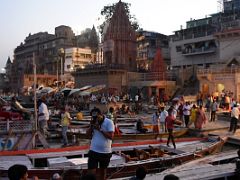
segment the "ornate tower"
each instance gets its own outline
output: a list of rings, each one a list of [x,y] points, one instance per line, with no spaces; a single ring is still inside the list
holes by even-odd
[[[115,10],[111,19],[110,20],[106,33],[104,36],[103,47],[104,58],[104,62],[108,65],[118,66],[129,71],[135,71],[136,69],[136,34],[133,28],[132,27],[123,4],[120,0],[116,5]]]
[[[161,48],[157,49],[157,51],[155,55],[155,57],[151,65],[151,67],[150,71],[152,72],[165,73],[166,71],[166,66],[164,62],[164,60],[162,56],[161,49],[159,49]]]

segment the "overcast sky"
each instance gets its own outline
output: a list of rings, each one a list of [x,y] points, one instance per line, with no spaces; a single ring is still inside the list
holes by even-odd
[[[33,34],[39,32],[43,32],[54,33],[54,28],[60,25],[66,25],[71,27],[75,34],[80,34],[83,29],[90,28],[94,25],[97,27],[100,23],[99,18],[101,9],[106,5],[118,2],[118,0],[49,0],[0,0],[0,68],[5,67],[8,56],[13,60],[13,51],[26,37],[29,33]],[[219,6],[218,0],[127,0],[126,2],[131,3],[130,11],[132,15],[135,15],[141,27],[145,30],[153,31],[168,35],[172,34],[175,30],[179,30],[182,24],[185,29],[186,25],[186,21],[190,21],[190,18],[195,19],[203,18],[208,15],[218,12]]]

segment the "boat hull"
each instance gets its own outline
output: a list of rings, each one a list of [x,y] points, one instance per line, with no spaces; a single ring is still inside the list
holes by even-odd
[[[114,140],[145,140],[161,138],[166,138],[168,137],[168,133],[166,132],[162,133],[158,133],[160,134],[152,133],[146,133],[144,134],[142,133],[128,134],[114,135]],[[180,137],[185,135],[186,134],[187,134],[188,129],[184,128],[185,129],[178,130],[173,132],[174,137]],[[68,135],[69,136],[76,135],[78,138],[83,139],[89,139],[89,137],[84,133],[73,132],[69,132]]]

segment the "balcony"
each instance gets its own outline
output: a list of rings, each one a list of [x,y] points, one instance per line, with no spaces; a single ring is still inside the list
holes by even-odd
[[[232,65],[234,66],[228,67],[216,67],[204,69],[198,69],[197,72],[198,75],[214,74],[227,74],[240,73],[240,67],[236,66]]]
[[[100,72],[110,70],[124,70],[126,69],[126,65],[122,64],[89,64],[91,65],[87,65],[83,67],[79,68],[76,69],[76,73],[81,73],[96,72]]]
[[[191,49],[187,51],[188,50],[183,50],[182,53],[184,56],[190,56],[199,55],[206,54],[215,53],[217,49],[216,47],[212,48],[199,48]]]

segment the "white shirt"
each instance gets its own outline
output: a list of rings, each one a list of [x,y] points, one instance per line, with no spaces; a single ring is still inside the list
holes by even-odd
[[[139,100],[139,96],[137,95],[135,95],[135,101],[137,102]]]
[[[44,113],[42,114],[44,115],[38,116],[38,119],[39,121],[46,120],[46,121],[49,120],[49,112],[46,104],[42,102],[39,107],[38,114]]]
[[[218,107],[218,103],[215,101],[212,105],[212,111],[217,111]]]
[[[91,141],[90,150],[95,151],[93,152],[104,153],[111,153],[112,151],[112,147],[111,149],[112,144],[112,140],[107,138],[99,131],[95,129],[93,131],[93,136]],[[114,132],[115,128],[112,120],[105,118],[101,126],[101,130],[108,132]]]
[[[232,111],[231,112],[231,117],[233,117],[237,119],[239,119],[239,115],[240,113],[238,107],[233,107]]]
[[[160,121],[159,117],[160,116],[155,114],[157,113],[154,113],[152,117],[152,125],[158,125],[159,123],[159,119]]]
[[[189,117],[190,113],[191,107],[190,105],[184,105],[183,108],[183,115],[188,115]]]
[[[161,123],[165,123],[165,120],[168,115],[168,112],[165,110],[163,110],[160,114],[160,121]]]

